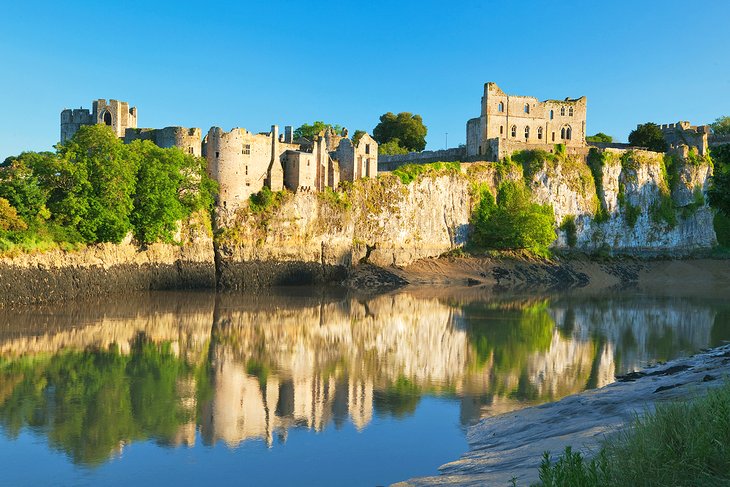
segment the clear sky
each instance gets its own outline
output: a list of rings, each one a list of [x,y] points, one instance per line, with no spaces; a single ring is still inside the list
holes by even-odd
[[[447,131],[449,147],[464,143],[466,120],[478,115],[483,83],[495,80],[506,93],[536,96],[541,99],[588,96],[588,134],[602,131],[624,141],[637,123],[685,120],[703,124],[730,113],[730,1],[621,0],[483,1],[245,1],[123,0],[67,1],[2,0],[0,38],[0,160],[24,150],[49,150],[59,139],[59,115],[62,108],[90,107],[94,98],[119,99],[138,107],[140,127],[193,126],[206,130],[213,125],[267,131],[272,124],[297,126],[317,119],[371,132],[382,113],[406,111],[421,114],[428,128],[427,149],[443,149]]]

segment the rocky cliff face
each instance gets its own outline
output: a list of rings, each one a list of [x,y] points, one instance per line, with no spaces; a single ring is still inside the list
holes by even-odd
[[[348,267],[362,259],[381,266],[405,266],[418,259],[437,256],[464,245],[469,237],[469,219],[477,197],[476,186],[485,184],[495,192],[501,180],[522,178],[522,169],[515,165],[477,163],[463,166],[461,172],[426,173],[405,186],[394,174],[382,174],[376,179],[366,179],[356,182],[345,195],[304,193],[289,194],[257,214],[245,207],[223,230],[217,244],[219,285],[228,288],[243,288],[271,284],[319,282],[343,275]],[[716,241],[712,223],[712,210],[707,206],[704,196],[712,170],[710,161],[688,159],[677,154],[672,158],[646,151],[619,151],[610,149],[600,154],[593,173],[585,161],[568,157],[547,160],[530,175],[528,183],[537,202],[552,204],[558,225],[568,216],[576,217],[577,250],[604,250],[622,253],[659,252],[684,252],[713,245]],[[555,248],[568,248],[567,234],[559,230]]]

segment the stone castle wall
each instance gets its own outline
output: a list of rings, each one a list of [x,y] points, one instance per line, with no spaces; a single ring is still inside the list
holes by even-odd
[[[128,144],[135,140],[149,140],[159,147],[164,148],[168,148],[177,147],[187,153],[198,157],[201,156],[201,149],[202,145],[201,130],[197,128],[171,127],[166,127],[162,129],[140,128],[129,128],[125,130],[124,142]]]

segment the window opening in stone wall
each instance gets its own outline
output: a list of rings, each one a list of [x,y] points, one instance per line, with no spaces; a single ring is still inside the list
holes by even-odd
[[[365,147],[365,152],[366,154],[370,154],[370,144],[366,144]]]
[[[504,110],[504,104],[501,102],[499,102],[498,107],[498,112],[503,112]]]
[[[554,117],[554,110],[550,110],[550,112],[549,117],[551,121]]]
[[[573,117],[572,116],[574,115],[574,111],[573,107],[570,107],[569,110],[569,116]]]
[[[517,128],[514,124],[511,129],[511,137],[516,137],[517,129]]]
[[[242,154],[246,155],[250,155],[251,151],[251,145],[249,144],[245,144],[243,147]]]
[[[563,107],[565,106],[561,107],[561,111],[560,115],[563,116],[565,116],[565,107]]]
[[[530,109],[529,104],[525,104],[524,107],[524,113],[530,114],[528,113],[530,113]]]
[[[525,128],[525,138],[528,139],[529,137],[530,132],[530,128],[531,127],[527,126]]]
[[[556,136],[555,132],[552,132],[552,142],[556,141],[555,140],[555,134]]]
[[[194,150],[191,146],[189,149],[189,153],[192,154],[194,153]]]
[[[572,134],[572,130],[570,126],[569,125],[566,129],[566,139],[569,140],[571,139]]]
[[[111,126],[112,124],[112,118],[111,114],[107,111],[103,113],[103,121],[107,126]]]
[[[248,175],[248,167],[246,164],[245,169],[245,175]]]
[[[566,130],[564,126],[561,130],[561,140],[564,140],[566,137]]]
[[[504,131],[503,128],[504,130],[504,126],[500,126],[500,135],[503,135]]]
[[[537,132],[537,137],[538,139],[542,139],[543,137],[543,129],[542,127],[538,127]]]
[[[215,153],[215,157],[218,158],[219,158],[219,153],[217,150]]]

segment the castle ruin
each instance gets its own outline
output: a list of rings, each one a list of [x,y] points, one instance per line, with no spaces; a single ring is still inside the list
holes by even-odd
[[[517,150],[534,149],[543,149],[562,143],[568,148],[585,148],[586,114],[586,97],[572,99],[540,101],[535,97],[507,95],[494,82],[489,82],[484,85],[484,93],[481,100],[481,116],[467,121],[466,158],[497,161]]]
[[[136,140],[148,140],[163,148],[177,147],[186,153],[206,158],[208,174],[219,183],[220,189],[217,202],[220,209],[234,211],[253,194],[259,192],[265,186],[274,192],[286,188],[292,191],[322,191],[326,188],[336,189],[341,181],[353,182],[358,178],[377,176],[378,143],[366,133],[355,143],[347,137],[347,129],[336,135],[330,128],[311,139],[295,139],[292,126],[286,126],[283,134],[279,134],[278,125],[272,125],[270,132],[254,133],[242,128],[235,128],[228,132],[213,126],[203,139],[200,128],[166,127],[161,129],[137,128],[137,109],[126,102],[100,99],[93,102],[91,111],[82,108],[73,110],[66,109],[61,112],[61,142],[68,140],[84,125],[104,124],[112,127],[115,134],[128,144]]]

